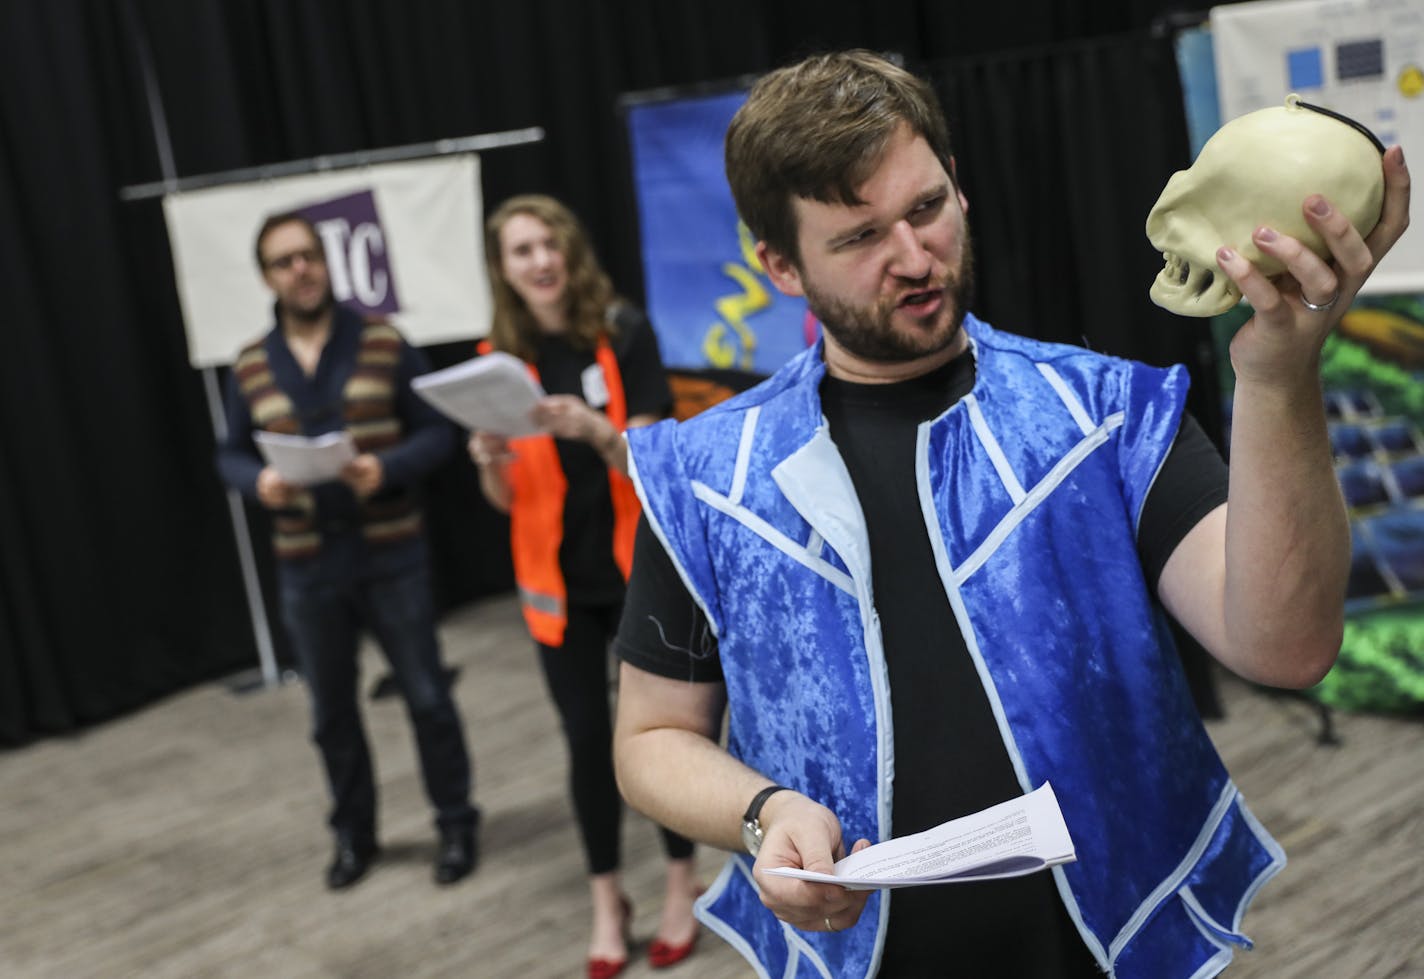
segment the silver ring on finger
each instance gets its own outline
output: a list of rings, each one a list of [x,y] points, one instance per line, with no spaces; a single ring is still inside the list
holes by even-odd
[[[1323,303],[1319,304],[1314,303],[1305,297],[1303,292],[1299,295],[1304,306],[1308,309],[1315,312],[1322,312],[1331,309],[1337,302],[1340,296],[1340,292],[1338,288],[1332,297]]]
[[[825,916],[824,921],[826,928],[829,932],[838,932],[839,930],[833,925],[830,916]]]

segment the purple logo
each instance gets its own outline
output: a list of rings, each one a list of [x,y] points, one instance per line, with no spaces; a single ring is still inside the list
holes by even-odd
[[[324,247],[334,297],[337,302],[368,312],[388,314],[398,312],[400,308],[390,267],[386,238],[380,221],[372,191],[367,190],[300,207],[299,212],[314,224]]]

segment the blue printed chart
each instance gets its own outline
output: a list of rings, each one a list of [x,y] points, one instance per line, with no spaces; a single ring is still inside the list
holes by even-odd
[[[1285,96],[1295,91],[1304,99],[1349,116],[1371,129],[1386,146],[1398,143],[1404,148],[1406,159],[1424,159],[1424,4],[1417,0],[1266,0],[1212,8],[1211,23],[1222,122],[1264,107],[1282,104]],[[1365,285],[1366,293],[1388,294],[1424,291],[1424,233],[1416,228],[1406,233]]]

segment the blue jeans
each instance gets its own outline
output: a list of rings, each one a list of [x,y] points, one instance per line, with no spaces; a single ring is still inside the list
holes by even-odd
[[[326,535],[317,566],[282,568],[281,611],[309,692],[312,709],[312,737],[323,760],[332,800],[329,822],[336,835],[360,842],[374,842],[376,834],[376,790],[370,753],[359,710],[358,641],[363,625],[374,633],[402,693],[416,738],[424,786],[441,831],[474,828],[478,815],[471,804],[472,766],[466,749],[462,723],[442,671],[428,570],[423,560],[399,569],[380,568],[381,561],[366,561],[367,544],[355,535]],[[375,564],[379,573],[362,573]]]

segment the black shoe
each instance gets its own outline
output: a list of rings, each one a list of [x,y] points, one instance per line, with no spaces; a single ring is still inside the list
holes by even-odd
[[[371,862],[379,851],[379,847],[373,842],[358,843],[349,839],[338,838],[332,862],[326,871],[326,886],[333,891],[346,888],[356,883],[366,874]]]
[[[443,885],[453,884],[469,875],[475,868],[478,862],[478,848],[474,828],[463,828],[456,830],[442,830],[434,870],[434,878],[437,883]]]

